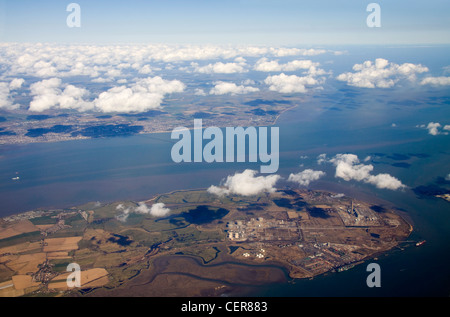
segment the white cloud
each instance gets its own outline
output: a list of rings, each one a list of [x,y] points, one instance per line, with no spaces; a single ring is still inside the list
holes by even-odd
[[[395,190],[405,188],[406,186],[401,183],[401,181],[394,177],[386,173],[383,173],[375,175],[371,175],[365,180],[364,181],[371,184],[376,186],[377,188]]]
[[[118,87],[114,87],[105,92],[102,92],[94,102],[97,109],[103,112],[143,112],[152,109],[159,108],[164,96],[158,93],[151,93],[147,91],[137,91],[133,88],[129,88],[125,86],[120,86]]]
[[[200,88],[196,88],[194,92],[195,95],[201,96],[205,96],[207,95],[205,91],[204,90]]]
[[[164,203],[156,203],[154,204],[149,208],[145,203],[141,202],[135,209],[136,214],[137,213],[144,214],[149,214],[155,217],[162,217],[166,215],[170,212],[170,209],[166,207]]]
[[[11,99],[10,94],[9,84],[7,83],[1,82],[0,85],[0,108],[12,109],[16,107],[12,107],[13,103]]]
[[[385,59],[379,58],[374,61],[376,62],[366,61],[361,64],[356,64],[352,67],[355,72],[349,72],[338,75],[336,80],[347,82],[348,85],[357,87],[370,88],[388,88],[392,87],[401,80],[405,80],[413,81],[416,79],[416,75],[424,72],[428,72],[428,68],[419,64],[405,63],[400,65],[390,62]]]
[[[450,85],[450,77],[445,77],[441,76],[443,77],[427,77],[423,79],[420,83],[422,85],[444,86],[446,86]]]
[[[246,79],[240,84],[245,85],[254,85],[256,84],[254,80],[250,79]]]
[[[150,214],[153,216],[158,217],[162,217],[167,215],[170,211],[170,209],[166,207],[164,203],[157,203],[153,204],[150,210]]]
[[[138,72],[141,74],[148,74],[152,72],[151,67],[150,69],[150,65],[146,64],[148,65],[145,65],[141,68],[140,68]]]
[[[239,94],[243,94],[260,91],[259,90],[259,89],[255,87],[240,85],[239,86],[234,83],[226,82],[216,82],[214,87],[211,89],[209,93],[213,95],[217,95],[232,94],[232,95]]]
[[[440,123],[429,122],[427,126],[428,132],[431,135],[438,135],[439,133],[438,128],[442,127]]]
[[[225,60],[230,60],[234,62],[221,61],[204,67],[205,72],[233,73],[245,71],[246,57],[254,57],[273,56],[277,57],[290,56],[312,56],[325,53],[327,50],[239,45],[170,45],[166,44],[102,45],[76,44],[71,45],[32,43],[1,43],[0,60],[3,67],[2,71],[4,76],[18,77],[20,74],[45,79],[52,77],[88,76],[93,78],[102,77],[119,77],[122,71],[127,69],[134,70],[145,75],[157,69],[149,66],[155,63],[166,63],[166,69],[173,68],[169,63],[179,63],[188,61]]]
[[[20,89],[25,81],[23,78],[15,78],[10,82],[9,87],[11,90]]]
[[[195,70],[193,71],[200,73],[210,74],[217,73],[227,74],[238,73],[242,73],[248,71],[242,66],[246,64],[240,63],[226,63],[218,62],[214,64],[209,64],[205,66],[199,67],[197,63],[193,63],[190,65],[194,66]]]
[[[137,112],[160,107],[163,99],[169,92],[162,90],[153,90],[138,82],[141,78],[165,69],[184,69],[192,71],[193,67],[199,72],[228,74],[248,72],[247,60],[257,60],[263,57],[270,59],[286,56],[311,56],[325,53],[327,50],[239,45],[174,45],[156,44],[110,45],[27,43],[0,43],[0,62],[2,70],[2,78],[16,78],[7,91],[6,87],[2,84],[0,100],[0,107],[11,109],[20,106],[12,104],[11,89],[19,89],[23,83],[20,78],[30,78],[31,83],[43,82],[43,80],[50,80],[46,91],[39,91],[39,85],[35,86],[31,96],[32,102],[31,111],[43,111],[47,109],[69,108],[80,111],[121,112]],[[278,68],[286,71],[300,69],[304,69],[305,77],[300,80],[304,85],[290,91],[305,91],[304,87],[318,80],[312,77],[325,73],[317,67],[318,63],[299,59],[283,64],[278,64]],[[235,83],[218,83],[209,93],[218,95],[229,94],[243,94],[259,91],[254,84],[241,78]],[[284,83],[275,83],[270,84],[272,90],[289,90]],[[77,78],[77,83],[65,91],[70,83],[68,79],[75,76],[89,78]],[[160,86],[166,86],[178,81],[169,80]],[[59,85],[53,82],[53,78],[62,79]],[[200,61],[205,61],[206,66],[199,67]],[[96,92],[103,88],[101,96]],[[266,79],[277,81],[277,77]],[[175,90],[181,92],[185,87]],[[88,85],[95,82],[100,85]],[[203,94],[198,89],[197,93]]]
[[[122,86],[112,88],[104,92],[102,92],[94,102],[96,110],[104,112],[143,112],[152,109],[159,108],[164,97],[167,94],[184,91],[185,85],[181,82],[177,80],[167,81],[158,76],[157,76],[152,78],[147,78],[139,80],[130,87]]]
[[[176,92],[181,92],[186,88],[184,84],[177,80],[168,81],[158,77],[140,79],[130,87],[124,86],[118,86],[101,93],[94,101],[86,101],[85,98],[89,96],[89,92],[85,89],[76,87],[72,85],[63,85],[61,79],[57,78],[48,79],[35,83],[30,86],[31,95],[34,97],[30,104],[29,111],[41,112],[52,108],[67,109],[75,109],[79,111],[93,110],[103,112],[142,112],[151,109],[159,108],[165,95]]]
[[[63,85],[61,79],[57,78],[50,78],[52,79],[43,80],[35,83],[30,86],[31,95],[34,97],[29,106],[29,111],[40,112],[57,107],[64,109],[76,109],[80,111],[83,111],[92,109],[92,104],[83,99],[89,94],[87,90],[83,88],[79,88],[72,85],[66,85],[64,89],[62,89]]]
[[[434,136],[437,135],[443,134],[447,135],[449,133],[447,132],[441,132],[440,129],[443,126],[439,123],[431,122],[430,121],[426,127],[424,125],[418,126],[421,127],[425,127],[428,131],[429,134]],[[445,125],[443,128],[443,130],[449,131],[450,129],[450,125]]]
[[[307,76],[301,77],[294,75],[289,76],[282,73],[280,75],[268,76],[264,82],[268,85],[270,90],[275,91],[282,93],[307,93],[307,86],[311,86],[318,85],[320,81],[311,76]]]
[[[232,176],[228,176],[222,187],[213,186],[208,188],[208,192],[215,195],[222,196],[232,194],[240,195],[245,196],[249,196],[256,195],[264,193],[272,193],[276,191],[275,184],[280,179],[280,175],[275,175],[261,176],[255,177],[257,171],[248,169],[241,173],[236,173]]]
[[[0,109],[3,108],[9,110],[13,110],[19,108],[20,105],[14,103],[12,98],[12,94],[11,90],[15,90],[21,88],[22,84],[24,83],[24,79],[20,78],[14,78],[9,84],[5,82],[0,82]]]
[[[131,213],[131,209],[130,207],[126,208],[125,207],[123,204],[120,204],[116,206],[116,210],[123,212],[115,217],[115,218],[120,221],[122,222],[126,222],[128,218],[130,211]]]
[[[323,49],[310,49],[290,48],[270,48],[270,52],[275,56],[279,57],[290,56],[296,56],[294,55],[301,56],[315,56],[317,55],[326,53],[327,51]]]
[[[272,72],[289,71],[293,71],[301,69],[309,69],[315,67],[319,65],[319,63],[315,63],[310,60],[297,60],[291,61],[285,64],[279,64],[277,60],[270,61],[265,57],[258,60],[254,66],[254,70],[265,72]]]
[[[98,77],[91,80],[91,81],[95,83],[102,83],[111,82],[114,80],[111,78]]]
[[[282,48],[242,45],[238,46],[224,45],[171,45],[165,44],[101,45],[77,44],[68,45],[33,43],[1,43],[0,59],[5,68],[3,74],[7,76],[16,77],[20,74],[45,79],[51,77],[88,76],[94,78],[99,77],[120,76],[121,71],[129,68],[137,71],[141,74],[148,74],[156,69],[148,67],[152,63],[156,62],[169,63],[178,63],[188,61],[214,60],[221,59],[234,61],[234,63],[220,62],[207,67],[212,72],[242,72],[245,65],[245,57],[280,56],[313,56],[327,52],[321,49]]]
[[[373,171],[373,166],[371,165],[358,164],[359,160],[357,156],[353,154],[337,154],[334,158],[330,159],[330,162],[335,164],[336,168],[335,176],[343,179],[347,181],[354,180],[361,181],[368,178],[369,174]]]
[[[173,93],[180,92],[184,91],[185,85],[181,81],[175,80],[165,80],[158,76],[152,78],[150,77],[143,79],[137,81],[135,86],[136,90],[148,91],[153,93],[168,94]]]
[[[305,170],[296,174],[292,173],[289,176],[288,181],[295,182],[302,186],[309,186],[310,182],[314,181],[319,179],[325,175],[325,172],[321,171],[318,171],[310,169],[305,169]]]
[[[374,175],[370,175],[373,170],[373,165],[367,165],[361,164],[357,156],[353,154],[338,154],[333,158],[328,161],[333,163],[336,167],[335,177],[341,178],[347,181],[354,180],[372,184],[381,189],[386,189],[395,190],[407,187],[400,182],[397,178],[385,173]]]
[[[149,207],[143,202],[140,202],[135,208],[129,207],[125,208],[124,204],[120,204],[116,206],[116,210],[123,212],[115,217],[116,219],[123,222],[126,222],[130,213],[147,214],[156,217],[162,217],[170,213],[170,209],[166,207],[164,203],[156,203]]]
[[[42,60],[39,61],[33,65],[35,75],[38,77],[50,77],[57,76],[58,74],[57,68],[53,66],[52,62],[46,62]]]
[[[317,164],[321,165],[323,163],[327,162],[327,157],[326,153],[321,153],[323,154],[318,155],[317,160]]]

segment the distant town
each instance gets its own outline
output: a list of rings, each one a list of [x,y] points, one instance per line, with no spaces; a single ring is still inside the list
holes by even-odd
[[[235,101],[226,106],[207,105],[201,106],[190,104],[184,105],[183,110],[176,104],[167,106],[162,110],[153,110],[137,113],[82,113],[76,112],[66,113],[51,111],[34,115],[26,110],[16,110],[8,112],[0,113],[0,144],[21,144],[41,142],[53,142],[104,137],[110,137],[161,132],[170,132],[177,127],[184,127],[193,128],[193,118],[203,119],[204,127],[213,126],[221,127],[232,126],[268,126],[274,124],[279,115],[294,106],[289,100],[271,101],[258,99],[244,102]]]

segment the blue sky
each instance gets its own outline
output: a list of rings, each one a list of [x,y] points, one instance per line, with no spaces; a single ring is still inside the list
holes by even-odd
[[[305,1],[283,0],[230,0],[226,1],[184,0],[145,1],[141,0],[118,1],[114,0],[104,1],[21,0],[0,0],[0,41],[17,42],[73,42],[118,43],[134,42],[203,43],[259,44],[270,45],[375,44],[450,44],[450,0],[419,1],[415,0],[377,1],[381,7],[381,28],[367,28],[366,21],[368,14],[366,7],[372,1],[352,0],[314,0]],[[66,19],[69,14],[65,9],[70,2],[77,2],[81,7],[81,28],[67,28]]]

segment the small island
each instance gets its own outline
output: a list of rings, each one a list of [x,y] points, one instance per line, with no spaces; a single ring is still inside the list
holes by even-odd
[[[124,201],[105,204],[94,202],[63,210],[39,210],[3,218],[0,222],[0,296],[218,296],[232,292],[235,287],[264,285],[293,279],[310,278],[328,272],[340,272],[388,251],[405,241],[414,229],[401,216],[384,206],[374,205],[339,194],[322,191],[285,189],[274,193],[247,197],[234,195],[219,197],[202,190],[177,191],[160,195],[143,202]],[[68,288],[66,281],[70,273],[66,271],[69,263],[77,263],[81,269],[81,288]],[[170,212],[157,216],[144,211],[156,204],[162,205]]]

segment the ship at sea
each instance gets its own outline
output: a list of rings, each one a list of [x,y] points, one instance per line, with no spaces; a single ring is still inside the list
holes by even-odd
[[[423,240],[416,243],[416,245],[417,247],[422,245],[425,244],[426,240]]]

